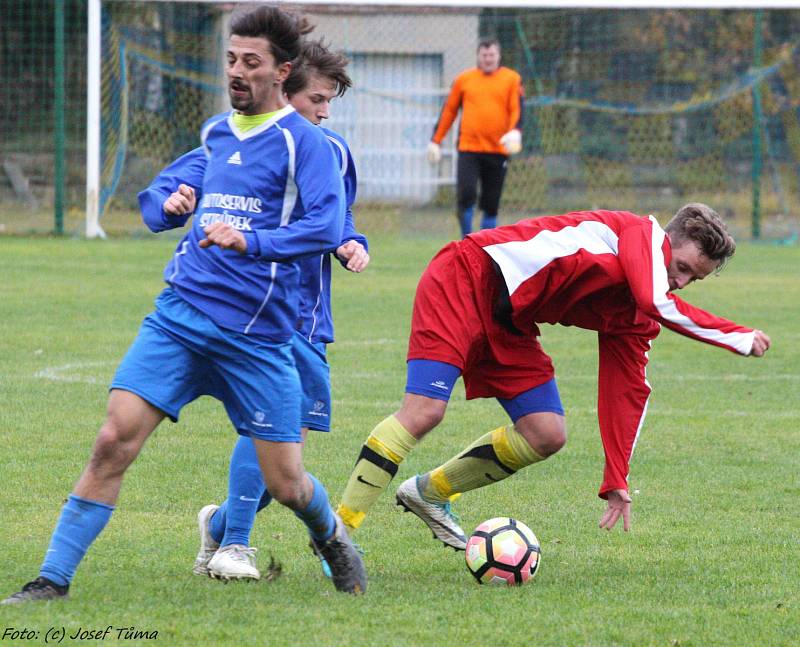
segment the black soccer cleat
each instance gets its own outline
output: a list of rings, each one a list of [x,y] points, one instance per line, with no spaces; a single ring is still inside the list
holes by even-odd
[[[68,597],[68,593],[69,585],[59,585],[44,577],[40,576],[24,585],[20,591],[3,600],[0,604],[15,604],[33,601],[46,601]]]
[[[324,542],[318,542],[312,539],[312,546],[320,559],[329,567],[334,586],[339,591],[355,594],[363,594],[367,587],[367,575],[360,555],[349,536],[339,516],[334,514],[336,524],[333,535]]]

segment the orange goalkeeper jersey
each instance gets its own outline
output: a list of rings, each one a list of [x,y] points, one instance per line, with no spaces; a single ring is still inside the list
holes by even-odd
[[[454,121],[460,108],[462,113],[458,139],[458,150],[465,152],[496,153],[508,155],[499,141],[502,136],[509,131],[520,126],[523,91],[520,74],[506,67],[499,67],[494,73],[486,74],[476,67],[467,70],[458,75],[454,81],[449,95],[444,105],[432,139],[437,144],[441,143]]]

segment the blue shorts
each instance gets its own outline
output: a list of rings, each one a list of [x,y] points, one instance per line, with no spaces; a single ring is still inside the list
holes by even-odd
[[[457,366],[433,360],[416,359],[408,361],[406,392],[441,400],[447,402],[457,379],[461,372]],[[564,412],[555,378],[551,379],[510,399],[496,398],[513,422],[530,413],[551,412],[564,416]]]
[[[299,332],[295,332],[292,341],[292,350],[300,379],[302,391],[302,407],[300,411],[301,426],[313,430],[326,432],[330,430],[331,399],[330,378],[330,372],[326,357],[326,344],[321,342],[312,343]]]
[[[301,398],[300,380],[295,366],[291,342],[274,343],[221,328],[168,287],[156,298],[156,310],[145,318],[135,340],[118,368],[110,387],[135,393],[176,421],[182,407],[202,395],[210,395],[222,401],[233,425],[240,434],[277,442],[301,442],[299,411]]]

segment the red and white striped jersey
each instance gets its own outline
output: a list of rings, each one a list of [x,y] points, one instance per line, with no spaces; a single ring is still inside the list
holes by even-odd
[[[645,373],[651,341],[659,334],[660,323],[681,334],[746,355],[751,352],[755,331],[690,305],[669,292],[667,271],[671,258],[670,242],[656,220],[627,212],[587,211],[525,220],[509,226],[477,232],[467,237],[480,246],[500,267],[510,297],[513,324],[521,331],[534,330],[537,323],[573,325],[599,332],[598,420],[606,459],[600,496],[604,498],[611,489],[627,489],[629,462],[642,427],[651,390]]]
[[[653,216],[645,218],[625,211],[583,211],[560,216],[549,216],[524,220],[513,225],[477,232],[469,236],[497,263],[505,280],[512,306],[514,324],[523,331],[538,323],[573,325],[610,334],[649,334],[655,321],[681,334],[746,355],[752,348],[754,331],[690,305],[670,292],[666,271],[671,257],[670,242]]]

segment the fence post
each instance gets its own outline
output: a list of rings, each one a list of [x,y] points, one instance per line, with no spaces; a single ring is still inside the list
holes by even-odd
[[[753,84],[753,122],[752,139],[753,151],[752,174],[752,229],[751,234],[753,239],[759,239],[761,232],[761,203],[760,199],[762,167],[762,145],[761,140],[762,110],[760,86],[760,81]],[[760,69],[762,64],[762,24],[763,10],[759,9],[755,11],[754,22],[753,68],[757,73]]]
[[[64,63],[65,53],[64,48],[65,13],[64,0],[55,0],[54,41],[54,151],[55,155],[54,166],[54,192],[54,233],[61,236],[64,232],[65,157],[65,112]]]

